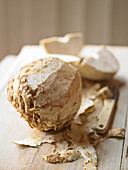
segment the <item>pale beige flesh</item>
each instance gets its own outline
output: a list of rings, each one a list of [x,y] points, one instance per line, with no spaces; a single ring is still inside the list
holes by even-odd
[[[69,33],[71,34],[67,34],[63,37],[53,37],[40,40],[39,44],[43,47],[45,52],[49,54],[64,54],[77,55],[80,51],[83,45],[83,37],[81,33]]]
[[[107,49],[107,48],[103,46],[98,46],[100,47],[95,47],[91,49],[85,48],[82,52],[81,50],[80,56],[82,57],[82,61],[81,62],[78,66],[78,69],[82,77],[93,80],[99,81],[103,80],[107,80],[111,78],[112,78],[113,75],[116,74],[119,69],[119,64],[117,60],[113,54],[108,50]]]

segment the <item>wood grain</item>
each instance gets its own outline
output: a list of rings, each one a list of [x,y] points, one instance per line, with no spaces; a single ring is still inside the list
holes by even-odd
[[[126,109],[127,114],[126,121],[127,121],[126,124],[126,132],[124,144],[123,148],[122,157],[121,166],[121,170],[127,170],[128,166],[128,105]],[[127,101],[128,103],[128,100]]]
[[[1,115],[0,122],[0,162],[0,169],[5,170],[15,169],[30,170],[28,169],[36,170],[34,169],[43,170],[47,170],[51,169],[60,170],[60,169],[65,170],[78,170],[82,168],[83,160],[81,159],[71,163],[57,164],[56,165],[47,163],[42,161],[41,154],[50,153],[53,147],[48,144],[43,145],[37,148],[33,148],[18,146],[12,143],[11,144],[11,140],[16,140],[43,134],[43,132],[35,129],[31,129],[28,125],[24,120],[20,118],[20,114],[13,108],[6,98],[6,93],[7,83],[10,78],[17,69],[22,65],[23,59],[23,54],[20,55],[16,60],[13,66],[10,70],[10,75],[6,76],[6,80],[4,84],[0,86],[0,111]],[[114,128],[125,127],[126,121],[126,113],[128,102],[128,79],[127,77],[128,69],[127,65],[128,61],[128,48],[114,47],[109,47],[112,52],[116,55],[119,61],[120,65],[120,70],[119,72],[111,83],[113,82],[118,84],[120,93],[115,114],[114,114],[112,123],[111,127]],[[116,169],[116,170],[120,169],[121,162],[125,162],[125,168],[127,160],[122,161],[122,157],[123,149],[124,148],[124,156],[126,153],[127,147],[124,147],[124,142],[123,140],[111,139],[107,139],[107,140],[99,144],[96,148],[98,156],[98,170],[111,170]],[[127,146],[127,139],[126,137],[125,142]],[[3,71],[4,74],[4,68]]]

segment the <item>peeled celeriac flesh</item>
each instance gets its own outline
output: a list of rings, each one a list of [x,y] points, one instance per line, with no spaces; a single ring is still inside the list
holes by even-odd
[[[119,68],[119,64],[117,60],[113,54],[105,47],[104,46],[100,46],[98,47],[94,47],[87,49],[85,48],[82,52],[81,50],[80,56],[82,59],[78,66],[78,69],[82,77],[93,80],[97,80],[98,81],[103,80],[107,80],[111,78],[114,74],[116,74]]]
[[[69,33],[71,34],[67,34],[63,37],[53,37],[40,40],[39,44],[43,47],[44,51],[49,54],[63,54],[78,55],[78,54],[80,51],[83,45],[83,37],[81,33]]]

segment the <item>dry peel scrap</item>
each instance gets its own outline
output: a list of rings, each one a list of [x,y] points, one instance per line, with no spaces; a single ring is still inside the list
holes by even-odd
[[[110,99],[112,96],[112,94],[108,86],[104,86],[104,87],[99,90],[98,89],[97,96],[97,97],[100,96],[104,99]]]
[[[124,131],[125,133],[125,129],[123,128],[119,128],[117,129],[113,129],[109,130],[106,136],[108,137],[106,138],[113,137],[124,138],[125,136]]]
[[[67,138],[67,135],[66,137],[64,133],[65,138],[64,136],[63,141],[59,141],[55,143],[55,146],[54,153],[51,153],[46,155],[42,155],[43,160],[50,163],[61,163],[72,162],[82,157],[81,154],[74,146]]]
[[[86,134],[83,126],[80,126],[76,124],[73,122],[72,121],[71,128],[70,130],[66,130],[67,140],[68,140],[72,143],[76,150],[77,149],[80,153],[82,158],[83,157],[85,159],[84,168],[87,170],[89,170],[89,166],[90,167],[93,169],[97,169],[97,157],[95,148],[90,143],[88,138]]]
[[[70,149],[68,150],[69,149],[62,151],[49,154],[45,155],[42,155],[43,160],[50,163],[60,163],[65,162],[63,163],[70,162],[74,161],[80,158],[81,156],[80,152],[78,150],[74,149]]]
[[[88,113],[90,114],[81,114],[78,116],[74,118],[75,123],[80,124],[79,122],[81,122],[81,125],[83,125],[85,130],[88,134],[93,132],[94,131],[93,128],[93,126],[94,128],[99,120],[99,114],[103,106],[103,100],[102,102],[101,98],[96,98],[94,102],[95,110],[91,112]]]
[[[81,121],[80,116],[83,115],[88,115],[86,114],[91,113],[95,110],[95,106],[94,99],[96,98],[98,90],[100,89],[101,85],[99,83],[95,83],[95,84],[92,82],[85,80],[83,80],[84,87],[82,91],[82,100],[80,108],[77,114],[74,118],[75,123],[80,124],[84,124]]]
[[[95,127],[99,120],[99,114],[103,107],[103,101],[101,99],[97,98],[98,99],[95,99],[94,103],[95,107],[95,111],[94,111],[87,115],[86,116],[84,115],[81,116],[81,120],[83,124],[85,129],[88,134],[93,132],[94,131],[94,127]]]
[[[83,158],[85,159],[84,164],[84,168],[87,170],[89,170],[90,167],[94,169],[97,169],[97,158],[96,151],[92,145],[86,143],[86,144],[83,145],[85,146],[80,146],[80,144],[78,145],[74,143],[74,148],[70,148],[66,150],[62,151],[49,154],[46,155],[42,155],[43,160],[50,163],[60,163],[64,162],[64,163],[68,162],[72,162],[78,159]]]
[[[50,163],[54,163],[71,162],[81,158],[84,158],[84,168],[88,170],[89,170],[90,166],[93,169],[97,169],[97,158],[96,151],[93,146],[93,145],[90,144],[88,139],[85,133],[83,126],[78,125],[73,122],[71,124],[71,129],[67,129],[65,132],[65,139],[69,142],[63,141],[63,143],[56,143],[57,147],[56,152],[54,153],[49,154],[45,155],[42,155],[43,160]]]
[[[81,120],[81,116],[84,115],[84,116],[88,114],[88,113],[92,113],[95,109],[93,100],[92,102],[90,99],[87,103],[86,101],[86,105],[84,102],[83,106],[81,103],[80,109],[76,116],[74,118],[75,123],[81,125],[83,125],[83,122]]]
[[[99,120],[99,114],[101,111],[103,107],[104,99],[106,99],[111,98],[112,94],[110,88],[109,90],[108,86],[105,86],[101,88],[99,84],[95,84],[94,87],[92,83],[86,81],[87,85],[87,86],[83,92],[85,93],[81,94],[85,96],[82,98],[83,102],[81,106],[83,108],[87,108],[85,112],[83,114],[82,112],[76,115],[74,119],[75,123],[79,124],[84,125],[85,129],[88,133],[91,133],[95,130],[93,130]],[[90,106],[92,106],[86,103],[90,101],[94,102],[93,103],[92,107],[88,107]],[[93,100],[91,99],[92,97],[93,95]],[[86,92],[86,88],[88,89]],[[86,100],[84,99],[85,97],[86,99]],[[80,108],[79,112],[81,110]]]
[[[61,163],[72,162],[78,159],[83,158],[84,160],[84,168],[87,170],[96,170],[97,168],[97,156],[95,148],[93,146],[106,139],[111,137],[124,138],[124,129],[122,128],[109,130],[105,135],[91,134],[88,136],[85,132],[84,126],[78,125],[74,123],[76,122],[72,122],[71,125],[70,129],[66,129],[62,134],[61,132],[57,134],[51,134],[41,137],[30,138],[25,140],[18,141],[14,141],[16,144],[32,146],[36,146],[35,147],[42,144],[43,143],[54,143],[56,147],[54,148],[56,148],[53,153],[42,155],[43,160],[50,163]]]
[[[61,141],[63,138],[63,133],[59,133],[54,135],[52,134],[42,136],[34,137],[33,137],[22,140],[17,140],[11,141],[14,143],[19,145],[23,145],[27,146],[36,147],[44,143],[49,143],[49,144]]]
[[[86,96],[84,97],[82,97],[82,102],[79,110],[77,114],[77,115],[84,114],[88,114],[86,113],[90,112],[94,111],[94,102],[92,100],[88,99],[83,99],[87,97]]]
[[[89,96],[87,99],[86,93],[83,89],[82,96],[82,100],[80,108],[77,114],[74,118],[75,123],[79,124],[83,124],[82,123],[80,119],[80,115],[84,114],[85,115],[89,113],[94,111],[94,101],[89,98]]]
[[[93,119],[91,123],[90,120],[89,120],[89,124],[90,122],[93,126],[96,122],[97,124],[99,112],[101,111],[103,104],[103,100],[106,99],[111,98],[112,94],[108,86],[105,86],[101,88],[101,84],[97,83],[93,84],[95,83],[85,80],[83,80],[84,86],[85,86],[82,92],[82,100],[80,108],[77,114],[74,118],[75,123],[79,124],[84,125],[86,121],[86,125],[88,124],[88,120],[85,119],[90,119],[90,117],[93,117]],[[84,121],[83,121],[84,119],[86,120]]]
[[[114,138],[112,137],[117,138],[124,138],[125,136],[125,129],[123,128],[119,128],[117,129],[112,129],[105,133],[106,134],[100,135],[99,135],[95,133],[89,135],[89,139],[90,143],[94,146],[108,138]]]
[[[98,93],[97,92],[101,87],[101,83],[96,83],[93,81],[88,80],[84,79],[82,81],[83,86],[87,91],[88,93],[94,96]]]
[[[66,139],[69,141],[71,140],[71,143],[73,140],[73,143],[79,143],[83,142],[84,139],[84,142],[87,136],[85,133],[85,131],[83,127],[84,126],[78,125],[73,121],[72,120],[70,129],[66,129],[65,134]]]
[[[55,143],[55,147],[53,152],[57,152],[66,151],[67,149],[68,147],[69,149],[69,145],[68,140],[67,142],[64,138],[62,142],[61,140],[59,143],[59,141]]]
[[[84,159],[84,168],[87,170],[89,170],[89,166],[90,167],[93,169],[97,169],[97,156],[95,148],[94,149],[93,145],[89,144],[87,140],[86,144],[84,141],[84,144],[78,145],[74,144],[77,149],[81,154],[81,155]]]

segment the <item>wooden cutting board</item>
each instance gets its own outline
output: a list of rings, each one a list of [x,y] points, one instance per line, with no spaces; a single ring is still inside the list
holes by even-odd
[[[7,84],[12,75],[22,66],[30,62],[35,59],[42,57],[41,50],[38,46],[27,46],[20,54],[17,58],[11,57],[13,58],[7,57],[0,65],[0,110],[0,116],[1,114],[0,121],[0,170],[8,170],[12,169],[21,170],[30,170],[28,169],[37,170],[78,170],[82,169],[83,159],[80,159],[74,162],[69,163],[57,164],[50,164],[43,161],[41,157],[42,154],[51,153],[52,146],[48,144],[44,144],[36,148],[32,148],[28,147],[18,146],[12,143],[11,140],[18,140],[39,135],[41,135],[41,131],[35,129],[31,129],[28,125],[24,120],[20,118],[20,114],[15,110],[7,100],[6,94]],[[120,70],[113,80],[113,82],[118,84],[119,88],[119,98],[117,103],[117,107],[115,113],[111,122],[111,128],[127,127],[125,140],[109,139],[97,145],[96,147],[98,158],[98,170],[117,170],[121,168],[126,170],[128,166],[127,152],[128,138],[128,125],[127,121],[128,99],[128,47],[108,47],[116,56],[120,64]],[[84,48],[91,48],[88,46]],[[31,47],[31,54],[29,51]]]

